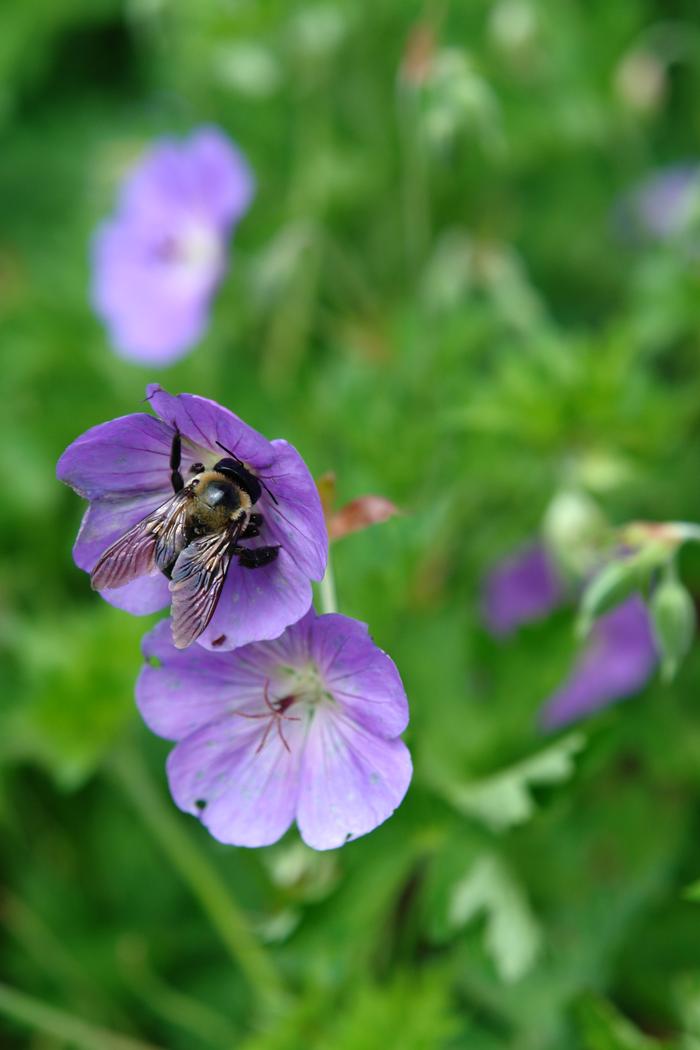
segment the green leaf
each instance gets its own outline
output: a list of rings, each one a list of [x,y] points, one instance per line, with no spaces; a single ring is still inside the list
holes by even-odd
[[[502,861],[494,855],[487,854],[481,857],[466,876],[454,886],[448,908],[448,919],[453,928],[462,928],[478,915],[484,912],[486,919],[485,946],[492,958],[501,979],[506,982],[516,982],[529,971],[535,961],[541,945],[541,933],[524,894]]]
[[[532,757],[473,784],[448,786],[445,791],[452,804],[462,813],[477,818],[494,831],[502,831],[512,826],[524,823],[532,817],[536,809],[536,803],[532,794],[532,787],[563,782],[571,776],[574,770],[574,757],[585,747],[586,739],[583,734],[576,732],[564,737]]]
[[[579,1002],[577,1012],[584,1050],[662,1050],[673,1050],[678,1044],[654,1040],[644,1034],[626,1018],[609,1002],[590,994]]]
[[[578,628],[579,633],[583,635],[587,634],[594,620],[646,585],[653,571],[669,558],[669,549],[661,544],[651,543],[632,556],[611,561],[597,574],[586,588],[581,598]]]
[[[57,620],[53,619],[18,627],[18,647],[25,653],[26,681],[23,699],[8,727],[4,745],[7,752],[33,759],[45,766],[64,789],[78,788],[92,773],[127,721],[135,712],[133,694],[135,681],[141,664],[140,641],[145,629],[143,619],[128,616],[105,603],[94,601],[88,609],[77,609]]]

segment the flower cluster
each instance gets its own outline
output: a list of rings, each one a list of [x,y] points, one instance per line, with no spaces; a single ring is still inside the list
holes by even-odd
[[[134,614],[150,613],[171,604],[173,631],[165,620],[145,638],[145,658],[159,662],[143,669],[136,696],[146,723],[157,733],[177,742],[167,767],[173,796],[181,808],[196,815],[218,840],[236,845],[261,846],[279,839],[295,817],[306,842],[319,850],[336,847],[373,829],[391,814],[406,793],[411,774],[410,756],[400,737],[407,724],[407,700],[392,659],[374,645],[364,625],[338,614],[317,616],[311,608],[311,580],[320,580],[326,568],[328,538],[318,491],[299,453],[284,440],[268,440],[220,404],[189,394],[174,396],[154,384],[146,395],[154,414],[136,413],[96,426],[71,443],[59,460],[56,474],[89,502],[74,549],[74,558],[106,600]]]
[[[555,729],[589,715],[613,702],[637,693],[653,674],[659,660],[658,651],[647,607],[636,593],[597,620],[585,648],[565,682],[544,702],[540,717],[544,729]],[[485,583],[484,612],[487,626],[494,635],[501,636],[512,632],[520,625],[544,616],[562,603],[566,596],[566,588],[551,557],[542,545],[537,544],[505,559],[491,571]]]

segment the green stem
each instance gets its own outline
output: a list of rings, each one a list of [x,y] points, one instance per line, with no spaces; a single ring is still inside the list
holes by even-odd
[[[337,598],[333,571],[330,550],[325,574],[318,586],[318,594],[321,614],[332,613],[338,612]]]
[[[193,1036],[199,1042],[207,1042],[216,1047],[235,1047],[237,1040],[237,1035],[230,1020],[208,1005],[169,985],[154,970],[149,959],[146,941],[137,935],[123,937],[120,947],[121,976],[134,995],[140,998],[151,1011],[161,1016],[171,1025],[176,1025]]]
[[[22,1025],[44,1033],[83,1050],[158,1050],[155,1046],[90,1024],[67,1012],[48,1005],[5,984],[0,984],[0,1013]]]
[[[114,753],[112,765],[117,780],[144,822],[191,889],[234,962],[239,967],[261,1005],[268,1010],[278,1011],[285,1004],[286,994],[276,969],[266,951],[251,932],[245,917],[218,873],[198,849],[182,826],[181,821],[163,801],[153,784],[147,769],[137,752],[132,748]]]
[[[100,1016],[129,1029],[130,1025],[123,1014],[93,979],[73,957],[60,937],[55,934],[39,915],[22,900],[7,891],[2,902],[2,918],[9,933],[13,935],[26,954],[55,982],[62,988],[65,998],[75,1006],[93,1007]]]

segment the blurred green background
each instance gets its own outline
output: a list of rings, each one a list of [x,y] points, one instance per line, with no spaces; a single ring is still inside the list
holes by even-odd
[[[700,874],[700,658],[692,652],[672,686],[658,683],[569,733],[544,739],[536,729],[537,711],[577,654],[571,608],[496,643],[479,622],[479,588],[488,566],[535,534],[556,495],[574,490],[593,499],[610,521],[700,519],[700,233],[661,239],[637,237],[620,220],[620,201],[651,172],[697,156],[700,137],[700,14],[696,0],[329,0],[319,3],[240,0],[5,0],[0,9],[0,477],[2,700],[0,710],[0,1045],[5,1048],[320,1050],[570,1050],[696,1050],[700,1045],[700,907],[685,892]],[[145,383],[219,399],[270,437],[285,436],[300,448],[315,475],[335,470],[340,503],[371,491],[398,502],[404,516],[338,542],[333,554],[341,611],[363,619],[399,665],[410,699],[414,781],[404,804],[386,826],[333,854],[313,854],[291,833],[276,847],[254,852],[221,847],[169,801],[163,766],[168,746],[142,728],[132,703],[141,636],[150,625],[101,603],[69,554],[84,506],[54,479],[55,460],[67,444],[90,425],[142,408]],[[116,358],[88,304],[90,234],[112,207],[123,172],[155,137],[220,124],[246,152],[259,180],[255,203],[234,236],[234,265],[216,300],[210,332],[193,354],[166,371],[142,368]],[[687,552],[683,577],[700,597],[700,559]]]

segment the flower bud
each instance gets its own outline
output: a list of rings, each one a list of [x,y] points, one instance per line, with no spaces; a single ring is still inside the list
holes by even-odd
[[[661,656],[661,670],[664,681],[670,681],[674,676],[680,664],[690,647],[694,635],[696,619],[694,604],[691,596],[678,578],[674,567],[669,567],[653,594],[650,604],[655,635]]]
[[[576,576],[588,574],[599,559],[600,546],[606,536],[607,526],[604,516],[597,503],[583,491],[576,489],[565,489],[556,494],[546,510],[542,526],[545,542],[553,554],[557,563],[566,571]]]
[[[579,632],[583,635],[587,634],[593,620],[617,605],[646,584],[653,570],[659,566],[668,555],[667,550],[657,545],[650,545],[631,556],[615,560],[607,564],[593,579],[585,589],[581,600],[578,627]]]

